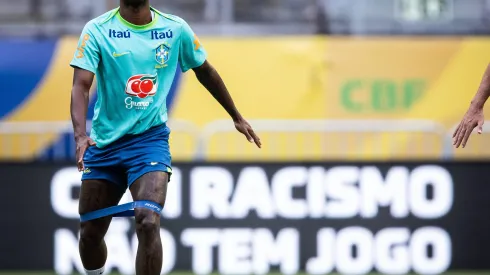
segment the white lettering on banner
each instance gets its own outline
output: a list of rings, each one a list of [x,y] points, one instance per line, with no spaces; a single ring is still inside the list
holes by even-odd
[[[63,218],[72,219],[79,219],[78,206],[78,199],[74,199],[72,196],[72,192],[73,188],[80,187],[81,183],[81,172],[79,172],[77,168],[70,167],[59,170],[53,177],[51,181],[51,203],[52,207],[56,214]]]
[[[69,219],[78,219],[80,218],[78,210],[79,199],[72,196],[72,192],[74,188],[80,188],[81,184],[81,172],[76,168],[71,167],[62,169],[56,172],[51,181],[51,204],[55,213],[61,217]],[[165,218],[172,219],[178,218],[182,213],[182,175],[180,169],[174,167],[170,183],[168,184],[167,197],[166,203],[162,213]],[[130,191],[128,189],[119,203],[122,204],[133,201]]]
[[[255,274],[268,274],[270,270],[270,265],[279,265],[281,274],[296,274],[299,270],[299,261],[300,257],[299,238],[300,234],[297,229],[289,228],[285,228],[279,231],[275,240],[271,231],[264,228],[255,230],[252,238],[253,254],[253,269]]]
[[[252,233],[252,229],[229,229],[227,230],[223,230],[220,235],[220,239],[218,251],[219,262],[218,269],[221,274],[230,275],[246,275],[252,273],[252,262],[251,264],[252,252],[251,247]]]
[[[247,167],[240,171],[236,178],[237,185],[230,171],[221,167],[198,167],[191,171],[190,193],[191,215],[195,218],[204,219],[212,217],[220,219],[242,219],[254,212],[262,219],[279,218],[293,219],[316,218],[325,218],[344,219],[356,217],[371,218],[377,217],[380,207],[388,208],[393,218],[407,218],[410,214],[418,218],[431,219],[442,217],[450,211],[453,203],[453,184],[451,176],[447,170],[442,167],[429,165],[418,167],[412,170],[400,166],[389,168],[384,179],[379,168],[372,166],[362,167],[342,166],[325,169],[321,167],[286,167],[279,170],[268,179],[265,170],[259,167]],[[305,189],[305,198],[293,196],[293,190]]]
[[[278,215],[282,217],[293,219],[300,219],[306,217],[308,214],[308,206],[304,199],[302,200],[298,199],[294,199],[292,191],[294,187],[304,187],[307,183],[307,175],[305,167],[291,167],[286,169],[282,169],[275,173],[271,181],[272,189],[274,197],[274,201],[276,202]]]
[[[135,262],[138,241],[135,233],[132,237],[132,241],[130,244],[127,234],[130,227],[130,220],[121,219],[119,220],[113,220],[106,235],[105,240],[108,251],[108,256],[105,267],[108,273],[115,270],[124,275],[135,274],[134,262]],[[76,272],[83,273],[84,269],[78,251],[78,240],[77,236],[67,229],[58,229],[55,233],[55,270],[59,275],[72,274],[75,266]],[[163,229],[159,229],[162,241],[163,255],[164,261],[161,274],[166,274],[174,269],[175,263],[176,247],[175,240],[169,232]]]
[[[239,219],[247,217],[251,211],[255,211],[260,219],[269,219],[275,217],[275,206],[268,183],[267,176],[262,168],[258,167],[249,167],[244,169],[238,178],[235,191],[231,203],[231,216],[234,218]]]
[[[249,215],[251,211],[255,211],[259,218],[266,219],[275,217],[275,207],[272,199],[270,187],[264,169],[257,167],[249,167],[244,169],[238,178],[234,193],[233,190],[233,178],[230,172],[224,168],[214,167],[204,167],[194,169],[191,173],[191,214],[196,218],[204,219],[212,216],[223,219],[230,218],[239,219],[244,218]]]
[[[373,236],[371,232],[365,228],[355,227],[349,227],[351,228],[346,228],[339,231],[337,236],[335,253],[337,254],[337,272],[344,274],[367,274],[373,269],[372,256],[373,247],[372,240]],[[357,252],[355,256],[352,252],[353,248]]]
[[[391,206],[390,211],[392,216],[396,218],[401,218],[409,216],[409,206],[407,200],[407,194],[409,178],[409,170],[404,167],[395,167],[389,170],[384,180],[378,168],[374,167],[365,167],[359,171],[360,192],[363,194],[363,198],[360,202],[361,204],[360,213],[362,217],[369,218],[373,218],[377,216],[379,210],[379,206],[386,207]]]
[[[323,228],[318,231],[317,236],[317,257],[309,259],[306,263],[306,267],[305,268],[307,273],[316,275],[317,274],[327,274],[332,273],[335,267],[335,246],[335,238],[336,234],[334,229],[328,228]]]
[[[374,237],[370,230],[360,227],[350,227],[339,230],[336,234],[332,228],[322,228],[317,235],[317,257],[308,260],[306,264],[306,272],[310,274],[323,274],[330,273],[334,270],[340,273],[349,274],[365,274],[371,272],[373,268],[384,274],[406,274],[412,269],[419,274],[441,274],[449,268],[451,261],[451,241],[449,235],[443,229],[434,227],[425,227],[415,230],[411,236],[408,228],[386,228],[379,231]],[[433,252],[429,255],[428,250],[430,246]],[[355,247],[356,254],[352,254]]]
[[[180,169],[175,166],[172,170],[172,174],[169,181],[167,189],[167,197],[164,208],[162,212],[164,218],[169,219],[175,219],[179,218],[182,214],[182,184],[183,186],[182,179],[182,173]]]
[[[324,193],[330,200],[325,206],[325,215],[330,218],[350,218],[355,216],[359,212],[360,196],[356,185],[358,178],[358,167],[333,167],[325,173],[325,180]]]
[[[231,196],[233,188],[233,176],[227,169],[219,167],[201,167],[195,168],[191,171],[191,181],[190,185],[191,189],[190,193],[191,213],[194,218],[204,219],[210,217],[211,215],[217,218],[227,218],[230,216],[229,211],[229,199]]]
[[[411,242],[411,251],[410,255],[413,262],[413,270],[419,274],[440,274],[446,271],[449,267],[451,263],[452,253],[451,254],[452,249],[450,236],[445,230],[435,227],[424,227],[416,230],[413,234]],[[429,246],[432,248],[432,256],[427,255]]]
[[[441,167],[437,166],[422,166],[414,169],[412,172],[410,180],[410,191],[409,195],[410,207],[414,216],[419,218],[430,219],[440,218],[449,212],[453,203],[453,184],[451,176],[448,171]],[[431,199],[428,198],[427,189],[431,185],[433,190],[433,195]]]
[[[192,269],[194,273],[199,274],[210,274],[213,270],[213,248],[218,244],[219,240],[219,229],[200,229],[188,228],[183,231],[181,237],[181,241],[183,245],[192,247]]]
[[[307,174],[308,179],[308,183],[306,189],[306,194],[311,219],[312,218],[322,218],[324,215],[324,206],[326,200],[324,194],[324,179],[325,169],[322,167],[311,167],[309,170],[305,168],[303,173]]]
[[[183,231],[182,236],[182,244],[192,247],[192,268],[194,273],[199,274],[210,274],[213,270],[213,248],[217,246],[218,252],[218,269],[221,274],[266,274],[270,269],[270,264],[279,265],[282,274],[296,274],[299,270],[299,232],[295,229],[286,228],[279,231],[275,241],[272,232],[268,229],[232,228],[234,229],[204,229],[190,228]]]
[[[67,229],[57,229],[54,234],[54,268],[57,274],[62,275],[66,275],[73,274],[74,264],[76,269],[81,274],[84,270],[82,263],[80,259],[78,245],[79,247],[77,236]]]
[[[279,228],[276,235],[266,226],[270,219],[346,219],[348,224],[354,225],[352,218],[375,219],[382,213],[383,224],[388,224],[385,219],[387,214],[394,219],[412,218],[421,219],[438,219],[450,213],[454,200],[452,175],[443,167],[432,165],[423,165],[411,169],[401,166],[394,166],[384,170],[374,166],[349,166],[323,167],[287,166],[272,172],[261,166],[247,166],[238,171],[216,166],[201,166],[186,170],[189,174],[184,177],[179,169],[175,167],[167,193],[167,200],[163,214],[168,219],[181,218],[183,209],[188,209],[184,216],[190,215],[191,227],[203,222],[195,219],[239,219],[250,218],[254,228],[183,228],[176,231],[176,236],[161,228],[164,259],[162,274],[172,272],[177,262],[182,263],[192,261],[193,272],[197,274],[209,274],[216,270],[223,274],[268,274],[272,266],[279,267],[281,274],[296,274],[304,263],[309,274],[324,274],[335,272],[350,274],[364,274],[375,271],[385,274],[405,274],[411,272],[422,274],[440,274],[449,268],[452,258],[452,245],[450,236],[443,228],[425,227],[412,230],[404,227],[387,227],[374,231],[370,228],[354,226],[342,228],[315,228],[317,236],[301,236],[307,241],[300,246],[300,228]],[[109,253],[106,266],[108,272],[116,270],[123,274],[133,274],[138,241],[135,234],[128,236],[133,221],[129,219],[114,219],[105,238]],[[72,196],[73,190],[80,187],[80,172],[75,168],[63,168],[54,175],[51,182],[51,205],[56,214],[65,219],[78,219],[78,199]],[[55,247],[54,267],[61,275],[84,271],[78,253],[78,237],[68,229],[60,228],[54,233]],[[316,256],[303,263],[300,247],[305,247],[316,237]],[[177,259],[181,246],[190,247],[192,252],[192,259]],[[132,201],[131,194],[128,190],[119,204]],[[183,194],[183,178],[188,180],[189,194]],[[188,195],[189,208],[183,208],[183,197]]]
[[[124,274],[134,274],[134,263],[137,247],[137,239],[135,234],[133,237],[132,247],[130,244],[127,235],[131,221],[127,219],[114,219],[105,238],[108,250],[108,257],[106,265],[107,270],[115,269]],[[73,219],[79,219],[78,208],[79,198],[73,198],[72,193],[73,189],[81,187],[81,174],[77,168],[65,168],[58,171],[53,177],[51,183],[51,204],[55,213],[64,218]],[[60,274],[71,274],[74,266],[79,273],[84,271],[78,252],[78,238],[67,229],[59,229],[54,233],[55,245],[55,255],[54,263],[56,271]],[[181,172],[178,168],[174,168],[167,192],[167,201],[162,215],[166,218],[177,218],[181,215],[182,209],[182,177]],[[175,264],[176,245],[171,233],[162,229],[160,231],[163,247],[163,252],[165,259],[163,267],[162,274],[166,274],[173,269]],[[132,198],[128,189],[119,204],[131,202]]]
[[[130,227],[130,221],[126,219],[113,219],[106,235],[105,239],[107,247],[108,255],[106,263],[106,269],[110,271],[116,269],[123,274],[130,274],[134,272],[134,263],[132,255],[131,247],[128,239],[126,235]]]
[[[376,234],[375,241],[376,252],[375,257],[375,265],[378,272],[389,274],[405,274],[410,272],[410,261],[409,252],[405,249],[410,237],[410,232],[408,228],[386,228],[381,230]]]

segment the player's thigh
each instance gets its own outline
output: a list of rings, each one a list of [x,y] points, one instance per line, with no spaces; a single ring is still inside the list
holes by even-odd
[[[101,209],[117,205],[121,199],[125,192],[125,189],[114,183],[106,180],[94,179],[88,179],[82,181],[79,204],[79,211],[80,215]],[[82,222],[81,225],[82,236],[93,235],[104,236],[107,231],[111,221],[112,217],[104,217],[98,219]]]
[[[134,201],[146,200],[158,203],[163,207],[165,203],[169,178],[169,173],[162,171],[153,171],[145,174],[138,178],[135,182],[131,184],[130,189],[132,196]]]

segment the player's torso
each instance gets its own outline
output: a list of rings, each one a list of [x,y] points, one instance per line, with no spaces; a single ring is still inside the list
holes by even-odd
[[[179,31],[173,24],[159,24],[158,20],[151,26],[140,29],[123,24],[118,17],[113,17],[109,23],[100,25],[98,42],[101,58],[97,75],[103,86],[98,93],[105,93],[106,97],[121,107],[132,110],[144,110],[150,108],[158,108],[163,106],[151,106],[164,104],[165,100],[174,80],[178,62],[179,50]]]

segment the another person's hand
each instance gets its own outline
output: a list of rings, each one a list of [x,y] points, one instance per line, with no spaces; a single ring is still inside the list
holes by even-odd
[[[473,130],[477,127],[478,134],[481,134],[483,130],[484,118],[483,109],[471,106],[464,116],[462,120],[459,124],[453,135],[453,144],[457,149],[461,145],[463,149],[465,147],[470,136]]]

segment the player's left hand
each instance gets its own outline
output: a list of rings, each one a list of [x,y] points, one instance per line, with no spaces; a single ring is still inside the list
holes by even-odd
[[[261,143],[260,139],[255,133],[251,126],[246,120],[242,118],[234,122],[235,126],[236,129],[246,137],[248,141],[252,143],[253,141],[257,146],[257,147],[261,148]]]
[[[478,134],[481,134],[483,130],[484,118],[483,109],[481,108],[471,107],[464,116],[462,120],[455,131],[453,135],[453,144],[457,149],[461,144],[463,149],[464,148],[473,130],[477,127]]]

